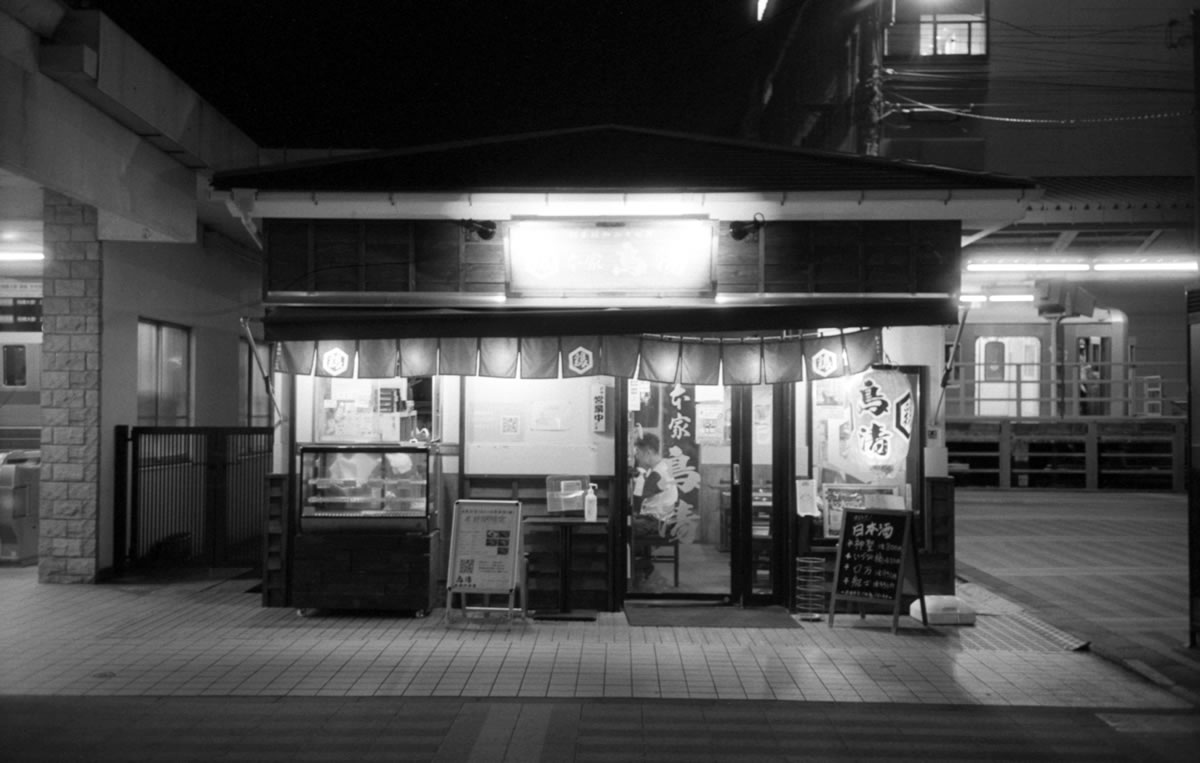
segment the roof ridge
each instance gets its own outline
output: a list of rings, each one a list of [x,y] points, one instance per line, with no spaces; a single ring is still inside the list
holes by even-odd
[[[845,174],[893,175],[885,187],[918,187],[965,186],[1034,188],[1038,184],[1030,178],[926,164],[906,160],[797,147],[748,139],[611,123],[598,124],[450,141],[215,172],[212,186],[222,188],[270,186],[303,176],[340,176],[344,184],[361,186],[367,178],[346,179],[353,175],[374,175],[377,179],[390,163],[397,166],[392,180],[415,188],[412,170],[420,168],[430,190],[461,183],[461,189],[580,188],[627,186],[632,189],[752,189],[769,176],[771,188],[812,185],[811,170],[819,167],[830,189],[841,187]],[[540,172],[545,182],[527,182]]]

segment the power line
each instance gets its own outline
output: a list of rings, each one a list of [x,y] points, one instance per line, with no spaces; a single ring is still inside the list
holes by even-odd
[[[1048,34],[1031,27],[1027,27],[1005,21],[993,15],[989,18],[990,22],[1011,28],[1018,31],[1038,37],[1055,40],[1063,40],[1086,39],[1105,36],[1110,34],[1134,32],[1145,29],[1162,29],[1163,23],[1148,24],[1130,27],[1113,27],[1102,29],[1092,32],[1069,34]]]
[[[1179,118],[1189,116],[1189,112],[1175,111],[1111,117],[1088,117],[1061,119],[1016,117],[1006,117],[978,114],[968,111],[937,106],[921,102],[903,95],[891,93],[891,97],[897,98],[919,108],[976,120],[1022,124],[1037,124],[1063,126],[1076,126]],[[904,104],[890,103],[886,106],[893,107],[900,111],[904,110]]]

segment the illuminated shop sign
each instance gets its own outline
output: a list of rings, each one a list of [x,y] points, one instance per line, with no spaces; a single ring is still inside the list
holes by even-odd
[[[610,221],[519,221],[512,224],[509,240],[509,294],[525,296],[701,296],[714,294],[713,260],[714,224],[709,220],[690,219],[684,220]]]

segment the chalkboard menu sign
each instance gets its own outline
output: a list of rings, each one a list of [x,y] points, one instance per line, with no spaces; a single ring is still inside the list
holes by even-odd
[[[833,625],[837,601],[842,600],[874,604],[893,603],[893,632],[897,631],[901,600],[908,571],[914,573],[918,596],[921,600],[923,621],[925,613],[914,540],[911,534],[912,515],[910,511],[879,509],[847,509],[844,514],[834,575],[834,586],[830,604],[829,625]]]

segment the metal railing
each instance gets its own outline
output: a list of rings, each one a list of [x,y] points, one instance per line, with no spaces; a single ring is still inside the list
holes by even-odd
[[[1108,363],[958,363],[951,367],[944,392],[934,390],[941,397],[947,419],[964,419],[981,416],[1015,418],[1107,417],[1111,418],[1186,417],[1187,368],[1183,361],[1146,364]]]
[[[1074,362],[1057,364],[1011,363],[961,363],[951,367],[944,390],[934,390],[935,400],[944,404],[949,471],[958,486],[1003,488],[1109,489],[1185,491],[1187,367],[1183,361],[1140,364]]]
[[[259,567],[262,562],[262,544],[267,511],[268,476],[272,466],[273,430],[269,428],[159,427],[116,427],[116,512],[114,532],[114,566],[118,572],[127,566],[164,568],[207,567]]]

